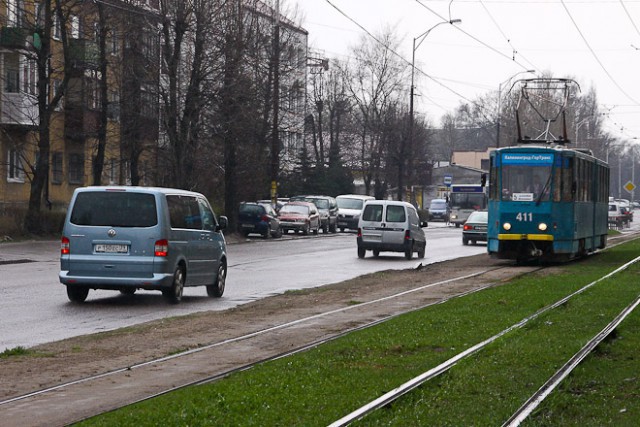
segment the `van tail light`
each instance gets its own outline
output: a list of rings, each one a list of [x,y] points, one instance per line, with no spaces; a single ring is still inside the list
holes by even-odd
[[[405,234],[404,239],[407,240],[411,240],[410,230],[405,230]]]
[[[362,237],[362,229],[360,228],[358,228],[357,233],[357,237]]]
[[[156,240],[154,247],[154,255],[160,257],[164,257],[168,256],[168,240],[166,239]]]
[[[261,218],[261,221],[265,222],[269,222],[269,218],[265,215],[264,214]]]
[[[66,237],[63,236],[61,240],[61,255],[69,255],[70,253],[70,240]]]

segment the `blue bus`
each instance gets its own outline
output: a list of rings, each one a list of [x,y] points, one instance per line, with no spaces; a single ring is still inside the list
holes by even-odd
[[[522,262],[537,259],[544,261],[564,261],[580,257],[606,246],[608,227],[608,209],[609,169],[606,163],[595,158],[590,152],[549,145],[525,145],[495,149],[490,155],[488,251],[493,258],[512,259]]]
[[[451,186],[449,196],[449,205],[451,210],[450,217],[450,222],[457,227],[465,223],[471,213],[477,210],[483,210],[487,209],[487,198],[485,188],[482,184],[455,184]]]

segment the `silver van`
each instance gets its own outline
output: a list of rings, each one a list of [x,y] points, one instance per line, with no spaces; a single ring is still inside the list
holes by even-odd
[[[383,200],[366,201],[359,220],[357,237],[358,257],[364,258],[367,250],[372,250],[375,257],[382,251],[404,252],[406,259],[411,260],[413,252],[417,252],[419,258],[425,258],[426,238],[424,232],[420,226],[420,220],[414,206],[406,202]]]
[[[66,217],[62,236],[59,281],[66,286],[68,298],[74,302],[85,302],[90,289],[104,289],[117,290],[125,294],[133,294],[137,289],[158,290],[172,303],[181,302],[184,286],[206,286],[208,296],[221,297],[225,289],[227,270],[226,243],[222,231],[227,225],[227,218],[223,216],[217,218],[207,200],[202,194],[177,189],[116,186],[103,187],[87,187],[75,189]]]

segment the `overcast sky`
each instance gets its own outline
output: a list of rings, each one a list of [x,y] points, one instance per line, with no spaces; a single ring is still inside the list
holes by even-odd
[[[510,77],[521,72],[515,79],[536,77],[525,70],[534,69],[538,72],[552,73],[554,77],[575,78],[585,94],[592,86],[596,91],[602,112],[608,112],[606,129],[620,139],[640,139],[640,0],[291,0],[281,0],[281,8],[297,6],[304,27],[309,33],[309,48],[324,51],[327,57],[345,58],[350,48],[367,34],[360,26],[376,36],[386,27],[393,28],[401,41],[398,52],[410,65],[413,39],[437,25],[416,50],[417,77],[422,71],[433,78],[422,77],[416,81],[417,107],[437,124],[442,114],[455,108],[458,104],[490,91],[496,94],[499,87],[506,88]],[[437,24],[451,19],[463,20],[459,25]]]

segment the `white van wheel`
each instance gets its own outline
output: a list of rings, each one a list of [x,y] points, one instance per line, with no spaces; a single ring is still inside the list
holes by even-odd
[[[218,298],[222,296],[224,292],[226,283],[227,268],[225,263],[221,262],[218,271],[215,283],[206,287],[208,296]]]
[[[426,241],[425,244],[421,246],[421,247],[418,251],[418,257],[422,259],[423,258],[425,257],[426,247]]]
[[[366,254],[366,250],[363,248],[358,247],[357,251],[359,259],[360,258],[364,258]]]
[[[182,298],[184,286],[184,271],[182,267],[178,266],[175,271],[172,285],[169,290],[163,290],[163,295],[168,299],[170,303],[176,304],[180,302]]]

